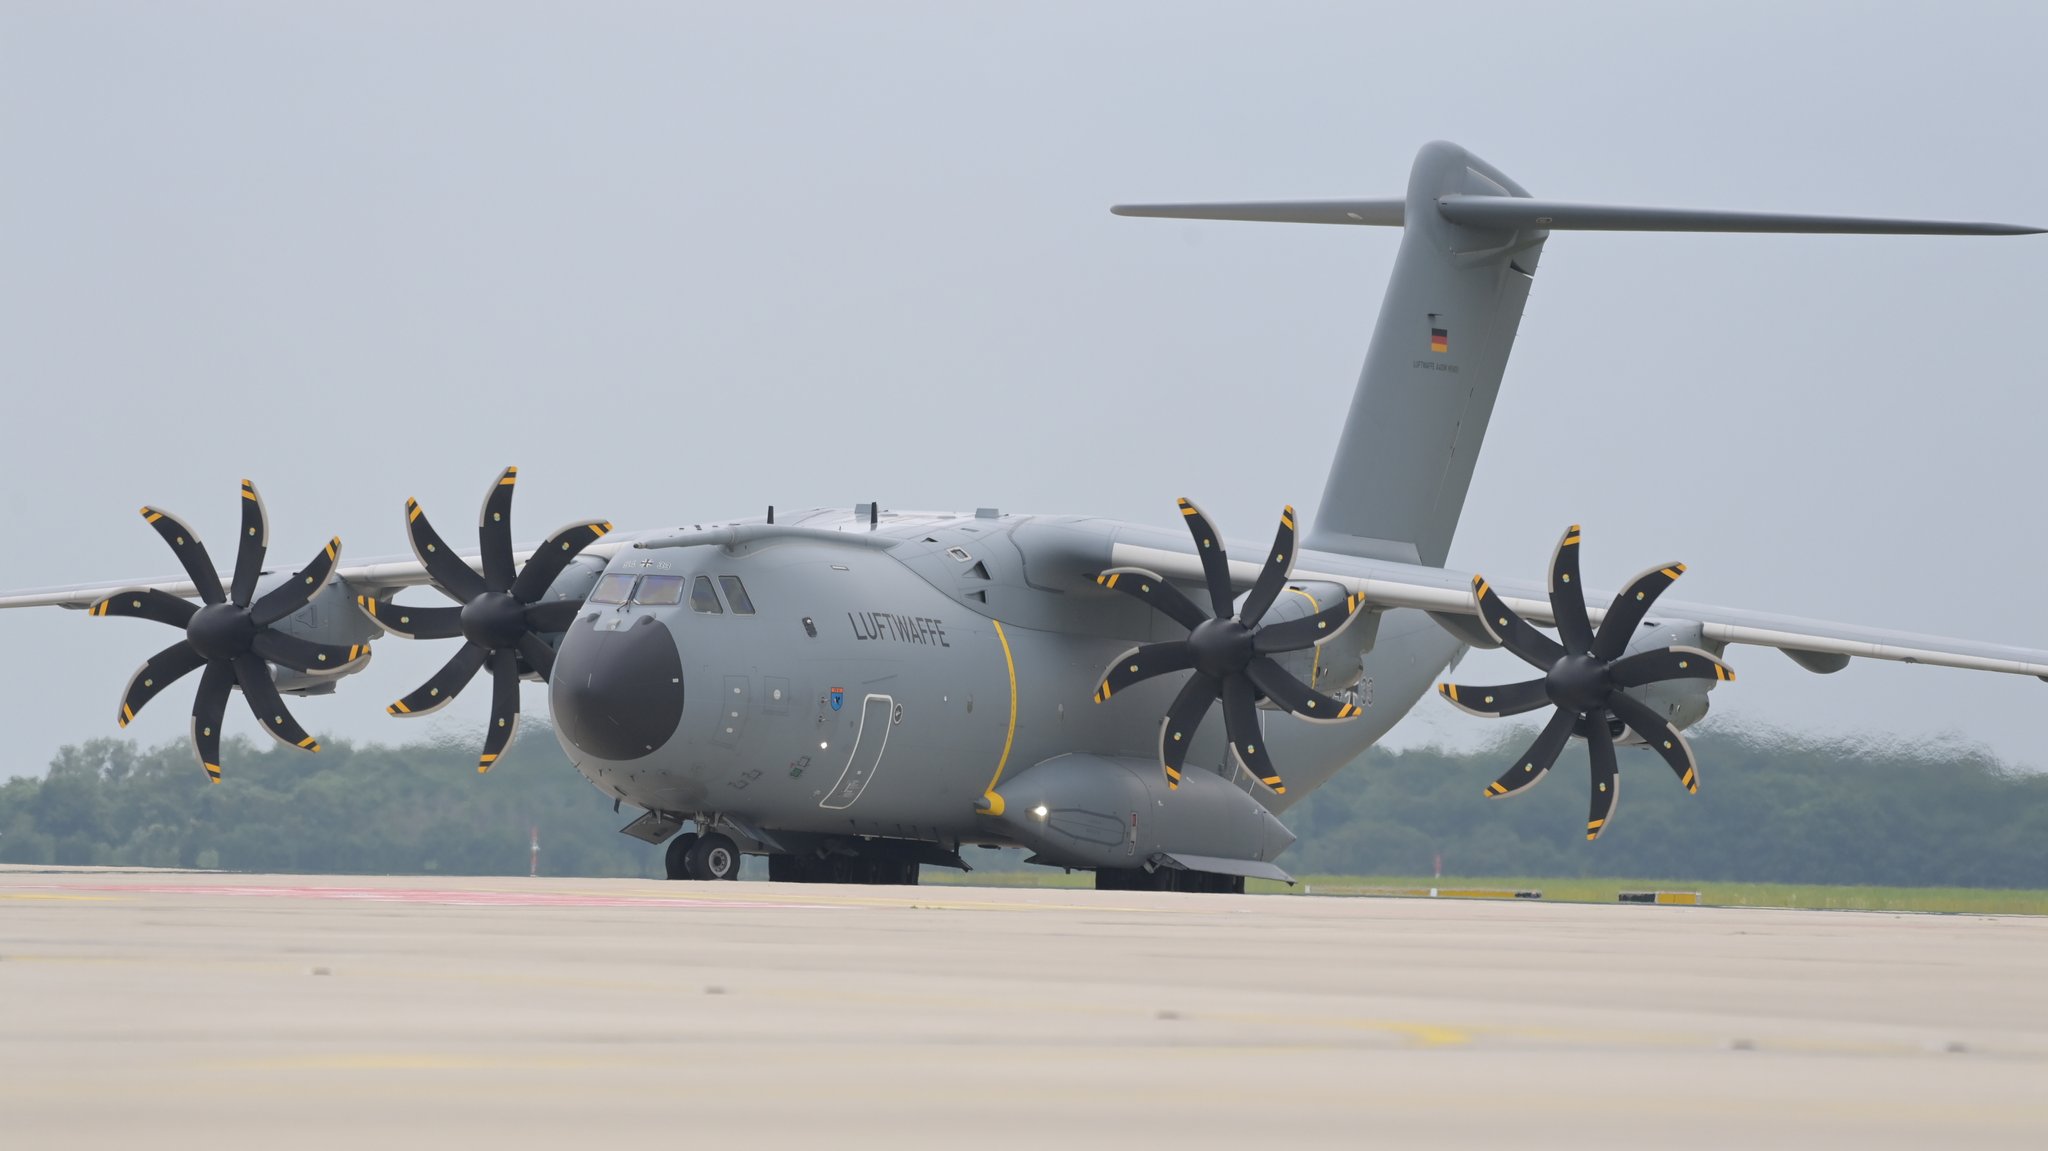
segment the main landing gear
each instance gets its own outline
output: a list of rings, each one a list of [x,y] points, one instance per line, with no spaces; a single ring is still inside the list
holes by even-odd
[[[1243,894],[1245,890],[1244,877],[1186,870],[1162,866],[1149,872],[1142,869],[1102,868],[1095,871],[1096,889],[1100,891],[1162,891]]]
[[[664,858],[666,877],[671,880],[734,880],[738,877],[741,855],[733,840],[718,832],[703,833],[685,832],[674,837],[667,846]]]
[[[806,855],[774,855],[769,857],[770,879],[775,882],[881,885],[918,885],[921,865],[914,859],[881,854],[860,854]]]

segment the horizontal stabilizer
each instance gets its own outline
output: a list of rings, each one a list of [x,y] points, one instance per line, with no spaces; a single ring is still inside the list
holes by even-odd
[[[1596,205],[1513,197],[1455,194],[1438,198],[1439,214],[1454,224],[1499,230],[1518,229],[1774,233],[1942,235],[2013,235],[2042,233],[2045,229],[2000,223],[1936,221]]]
[[[1346,200],[1114,205],[1110,210],[1115,214],[1126,216],[1357,225],[1401,227],[1404,216],[1404,202],[1400,199]]]
[[[1494,230],[1522,229],[1813,234],[2006,235],[2040,234],[2048,229],[2001,223],[1891,219],[1583,204],[1499,195],[1447,194],[1435,199],[1438,214],[1452,224]],[[1397,199],[1131,204],[1112,206],[1112,213],[1124,216],[1401,227],[1404,222],[1404,203]]]

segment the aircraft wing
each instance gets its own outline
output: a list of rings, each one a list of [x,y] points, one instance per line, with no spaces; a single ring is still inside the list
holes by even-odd
[[[2048,682],[2048,651],[1659,599],[1655,611],[1659,619],[1699,622],[1708,643],[1753,645],[1780,649],[1809,670],[1836,671],[1853,657],[2033,676]],[[1365,596],[1368,607],[1403,607],[1427,611],[1440,617],[1477,618],[1469,573],[1303,550],[1292,578],[1336,583]],[[1200,583],[1203,571],[1195,554],[1120,540],[1111,550],[1114,565],[1145,568],[1167,577]],[[1555,626],[1547,594],[1541,586],[1489,581],[1507,604],[1533,623]],[[1593,625],[1599,625],[1613,593],[1588,588],[1586,598]],[[1232,561],[1232,581],[1249,588],[1259,572],[1256,564]]]
[[[118,591],[144,587],[155,588],[177,596],[191,598],[198,592],[190,577],[182,575],[30,589],[0,595],[0,609],[54,606],[82,610]],[[428,584],[429,580],[421,563],[411,555],[378,557],[339,566],[334,575],[362,594],[374,592],[381,597],[404,588]],[[582,554],[606,558],[633,543],[633,538],[614,537],[582,548]],[[515,549],[515,562],[522,566],[539,544],[531,544]],[[481,573],[482,562],[477,551],[460,553],[460,559]]]

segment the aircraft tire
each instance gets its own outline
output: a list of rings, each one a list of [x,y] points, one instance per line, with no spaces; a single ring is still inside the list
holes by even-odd
[[[713,832],[698,836],[686,851],[685,858],[686,871],[691,879],[717,881],[737,880],[741,856],[734,842],[723,834]]]
[[[684,832],[673,837],[669,842],[664,854],[665,876],[667,880],[682,880],[690,878],[686,860],[687,854],[698,838],[696,832]]]

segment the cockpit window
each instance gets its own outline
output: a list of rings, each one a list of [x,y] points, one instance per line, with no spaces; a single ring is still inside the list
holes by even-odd
[[[680,603],[684,578],[680,576],[651,574],[642,577],[634,602],[644,605],[671,605]]]
[[[597,583],[589,598],[591,602],[602,604],[624,604],[630,599],[636,576],[628,573],[605,574]]]
[[[704,575],[698,575],[693,583],[690,598],[690,604],[693,610],[700,613],[723,614],[723,610],[709,577]]]
[[[735,614],[755,614],[755,608],[742,582],[738,577],[730,575],[719,576],[719,584]]]

